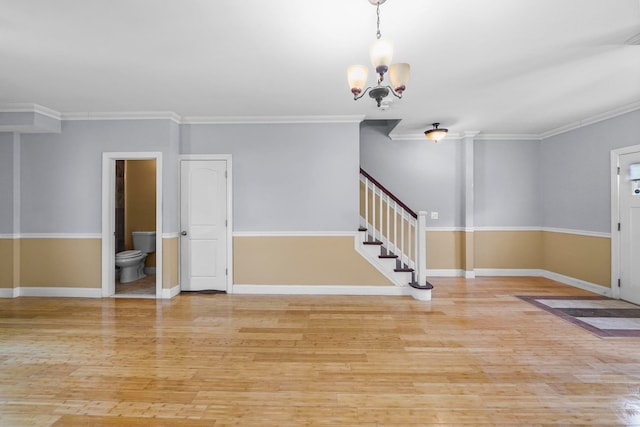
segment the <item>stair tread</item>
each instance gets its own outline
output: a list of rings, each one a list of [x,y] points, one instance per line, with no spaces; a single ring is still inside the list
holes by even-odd
[[[393,270],[396,272],[412,272],[415,270],[411,268],[397,268]]]
[[[380,241],[364,241],[363,244],[368,245],[381,245],[384,244]]]
[[[386,255],[379,255],[379,258],[388,259],[397,259],[398,257],[398,255],[388,254]]]
[[[363,227],[359,227],[358,231],[360,232],[364,232],[367,231],[367,228]]]
[[[427,280],[424,285],[423,283],[422,285],[417,282],[410,282],[409,284],[412,288],[422,290],[428,290],[433,289],[433,285],[431,285]]]

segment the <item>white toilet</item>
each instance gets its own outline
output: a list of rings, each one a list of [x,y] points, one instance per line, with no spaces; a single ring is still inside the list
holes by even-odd
[[[144,270],[145,261],[148,254],[155,252],[156,246],[156,232],[134,231],[132,234],[134,249],[120,252],[115,255],[115,265],[120,268],[120,283],[127,283],[138,280],[145,277]]]

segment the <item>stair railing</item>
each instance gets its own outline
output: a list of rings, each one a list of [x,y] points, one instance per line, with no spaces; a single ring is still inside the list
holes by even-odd
[[[427,212],[415,212],[364,170],[360,167],[361,197],[361,226],[367,229],[368,235],[375,241],[380,241],[387,251],[397,256],[402,265],[414,270],[417,283],[422,284],[426,283],[426,218]]]

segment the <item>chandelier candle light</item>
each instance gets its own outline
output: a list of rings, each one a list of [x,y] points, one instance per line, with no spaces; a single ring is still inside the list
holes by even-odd
[[[374,88],[370,86],[365,89],[368,73],[368,68],[363,65],[353,65],[348,68],[348,80],[351,91],[354,96],[354,100],[361,99],[368,91],[370,97],[376,100],[378,107],[381,107],[382,100],[390,93],[401,99],[410,75],[410,65],[407,63],[398,63],[390,65],[393,53],[393,43],[383,38],[380,31],[380,6],[387,0],[368,0],[371,4],[376,6],[377,18],[377,29],[376,36],[377,40],[370,46],[370,54],[371,60],[378,76],[377,84]],[[383,85],[384,79],[384,75],[388,72],[392,86]]]

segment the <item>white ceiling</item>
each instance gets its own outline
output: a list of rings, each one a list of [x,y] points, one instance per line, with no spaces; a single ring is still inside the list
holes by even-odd
[[[381,6],[381,34],[395,42],[394,62],[410,62],[413,71],[403,100],[395,100],[387,111],[379,111],[368,96],[354,103],[346,81],[346,67],[356,62],[369,65],[368,46],[375,38],[376,10],[367,0],[273,0],[0,0],[0,105],[35,103],[63,113],[144,112],[172,111],[184,118],[203,117],[234,120],[238,118],[312,116],[356,116],[402,120],[394,132],[401,134],[419,134],[437,120],[453,132],[480,131],[485,134],[540,135],[602,115],[640,108],[640,46],[624,43],[640,32],[640,0],[389,0]]]

